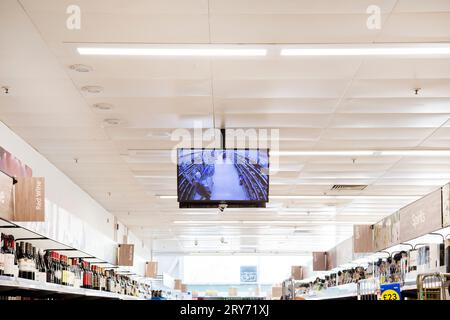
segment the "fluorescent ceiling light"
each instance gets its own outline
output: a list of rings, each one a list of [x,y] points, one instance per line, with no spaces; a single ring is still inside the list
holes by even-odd
[[[240,223],[239,221],[225,220],[198,220],[194,221],[188,220],[181,220],[177,221],[173,221],[174,224],[236,224]]]
[[[136,175],[132,176],[135,178],[144,179],[175,179],[178,177],[174,176],[170,176],[154,175]]]
[[[294,220],[296,221],[288,220],[266,220],[262,221],[254,220],[251,220],[247,221],[242,221],[243,224],[292,224],[305,223],[309,223],[309,221],[302,221]]]
[[[312,199],[310,200],[319,199],[327,200],[340,199],[344,199],[348,200],[355,199],[391,199],[400,200],[415,199],[422,196],[418,195],[414,196],[415,195],[409,196],[400,196],[378,195],[330,195],[326,196],[322,195],[273,195],[268,197],[271,199]],[[177,196],[173,195],[160,195],[159,198],[162,199],[177,199]],[[243,211],[241,209],[236,211]]]
[[[396,156],[400,157],[407,156],[418,156],[416,157],[424,156],[429,157],[450,156],[450,150],[318,150],[316,151],[270,151],[270,156],[338,156]]]
[[[336,196],[331,195],[327,196],[319,195],[273,195],[268,197],[271,199],[313,199],[311,200],[317,199],[324,200],[343,199],[347,200],[356,199],[394,199],[403,200],[416,199],[422,196],[390,196],[382,195],[384,196],[378,195],[353,195],[349,196],[341,195],[334,195]]]
[[[246,220],[242,221],[220,220],[180,220],[172,222],[175,224],[190,224],[194,225],[199,224],[211,224],[215,225],[222,224],[268,224],[266,225],[275,224],[287,224],[291,225],[304,224],[320,224],[327,223],[331,225],[338,224],[356,224],[371,223],[366,221],[345,221],[323,220],[309,220],[305,221],[295,220]]]
[[[371,156],[375,155],[375,151],[363,151],[365,150],[357,151],[327,151],[323,150],[325,151],[270,151],[270,156]]]
[[[248,235],[232,235],[222,234],[220,235],[180,235],[179,238],[189,239],[193,240],[198,239],[220,239],[220,237],[224,237],[226,239],[231,239],[252,238],[260,238],[264,239],[269,238],[277,238],[288,239],[288,236],[292,237],[296,237],[298,235],[270,235],[266,234]]]
[[[418,150],[392,151],[386,150],[388,151],[381,151],[381,155],[384,156],[450,156],[450,150]]]
[[[386,56],[395,55],[445,55],[450,54],[450,47],[446,46],[435,46],[431,47],[417,46],[379,47],[375,47],[362,47],[320,48],[285,48],[281,50],[280,55],[283,56],[379,56],[388,55]]]
[[[81,47],[76,49],[80,55],[98,55],[121,56],[264,56],[268,53],[266,49],[248,48],[215,48],[211,47],[183,48],[182,47],[150,48],[109,47]]]
[[[182,211],[177,211],[177,214],[184,215],[218,215],[218,213],[216,212],[207,211],[203,212],[192,212],[186,211],[180,210]]]
[[[282,211],[277,214],[281,215],[294,216],[299,215],[303,216],[314,215],[334,215],[336,214],[336,210],[334,211],[309,211],[299,212],[301,211],[294,212],[296,211],[288,212],[290,211],[284,212]]]

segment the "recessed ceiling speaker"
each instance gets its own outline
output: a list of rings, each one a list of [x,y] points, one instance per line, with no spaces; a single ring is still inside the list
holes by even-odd
[[[113,109],[114,108],[112,104],[106,103],[97,103],[92,106],[92,107],[97,110],[100,111],[109,111]]]
[[[99,86],[83,86],[81,89],[82,91],[90,93],[99,93],[103,91],[103,87]]]
[[[116,126],[121,124],[123,122],[119,119],[112,118],[110,119],[106,119],[105,118],[104,123],[111,126]]]
[[[78,72],[82,72],[84,73],[93,71],[93,68],[90,66],[82,64],[74,64],[70,66],[70,69]]]

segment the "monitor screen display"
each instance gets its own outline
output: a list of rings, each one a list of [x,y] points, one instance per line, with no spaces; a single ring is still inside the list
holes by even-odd
[[[178,149],[178,200],[180,203],[187,202],[267,202],[269,189],[269,153],[267,149],[260,149],[256,150],[246,149]]]

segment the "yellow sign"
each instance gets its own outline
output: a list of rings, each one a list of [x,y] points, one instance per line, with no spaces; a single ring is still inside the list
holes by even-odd
[[[381,300],[400,300],[400,296],[399,295],[395,290],[389,289],[385,291],[384,291],[381,296]]]

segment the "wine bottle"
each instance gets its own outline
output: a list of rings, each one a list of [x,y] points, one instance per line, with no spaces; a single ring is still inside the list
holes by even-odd
[[[37,273],[36,280],[38,280],[40,282],[44,282],[46,281],[47,273],[46,262],[45,264],[44,254],[43,250],[37,248],[36,259],[37,264],[36,262]]]
[[[31,267],[33,271],[33,280],[37,280],[38,278],[38,271],[39,273],[37,262],[38,264],[38,260],[37,251],[36,247],[32,246],[32,260]]]
[[[27,243],[26,246],[26,253],[27,261],[26,259],[27,265],[28,279],[33,280],[35,280],[35,264],[33,252],[33,247],[31,243]]]
[[[55,278],[52,257],[52,252],[50,251],[46,251],[45,254],[44,258],[45,260],[46,274],[46,278],[48,283],[55,283]]]
[[[17,250],[17,258],[19,270],[19,272],[18,276],[21,278],[28,278],[28,276],[26,273],[26,262],[25,247],[25,243],[22,241],[18,243]]]
[[[67,285],[66,280],[66,273],[65,266],[64,255],[60,255],[59,257],[59,261],[61,269],[61,284],[63,285]]]
[[[55,270],[55,283],[57,284],[61,284],[62,282],[62,277],[60,260],[60,256],[57,252],[53,252],[54,259],[53,259]]]
[[[4,275],[7,276],[12,277],[14,276],[15,264],[15,244],[14,237],[11,235],[5,235],[4,238],[3,252],[4,262]]]
[[[91,277],[89,263],[85,261],[82,261],[83,279],[83,288],[90,289],[91,289]]]
[[[0,276],[4,275],[4,255],[3,251],[4,243],[4,234],[2,233],[0,233]]]
[[[92,266],[93,282],[93,289],[98,290],[99,290],[99,276],[97,270],[97,266]]]

